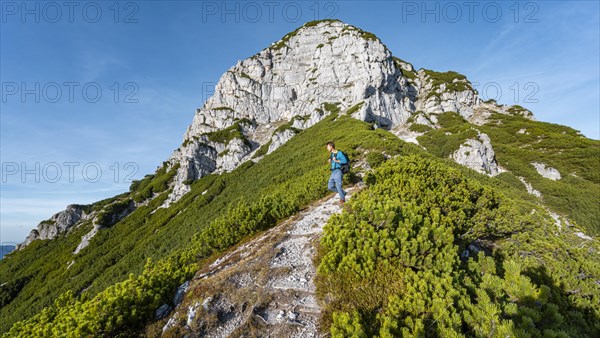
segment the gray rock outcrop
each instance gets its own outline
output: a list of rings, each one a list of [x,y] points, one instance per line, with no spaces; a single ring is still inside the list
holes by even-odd
[[[459,91],[450,90],[449,86],[444,83],[438,86],[429,74],[425,70],[421,69],[417,73],[417,78],[415,81],[418,89],[419,97],[415,104],[417,111],[422,111],[428,114],[452,111],[458,113],[466,119],[470,119],[474,113],[474,107],[478,105],[480,101],[476,91],[472,88],[467,80],[454,79],[452,83],[461,83],[463,90]]]
[[[276,133],[273,135],[271,144],[269,146],[267,153],[268,154],[272,152],[278,148],[283,144],[292,138],[296,133],[291,129],[286,129],[286,130]]]
[[[458,163],[482,173],[492,176],[494,176],[500,173],[495,157],[494,151],[488,135],[483,133],[479,133],[477,139],[468,139],[450,156],[454,161]]]
[[[554,180],[559,180],[561,179],[561,175],[559,171],[557,169],[547,166],[543,163],[533,162],[530,164],[533,165],[537,172],[542,176],[549,179]]]
[[[16,248],[18,250],[22,249],[28,245],[33,241],[37,239],[51,239],[70,230],[76,223],[87,216],[85,212],[85,206],[73,204],[66,206],[66,209],[55,214],[49,219],[41,222],[38,224],[36,229],[33,229],[23,242],[17,245]]]
[[[538,190],[534,189],[532,185],[528,182],[526,181],[524,177],[519,176],[518,179],[523,183],[526,188],[528,193],[534,196],[542,198],[542,195]]]

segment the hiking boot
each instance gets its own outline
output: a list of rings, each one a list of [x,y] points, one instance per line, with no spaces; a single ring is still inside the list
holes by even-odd
[[[339,200],[338,204],[343,207],[345,203],[345,200]]]

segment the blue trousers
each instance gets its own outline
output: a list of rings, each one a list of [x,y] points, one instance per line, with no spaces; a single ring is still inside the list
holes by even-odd
[[[332,170],[331,175],[328,182],[328,190],[339,193],[340,200],[345,201],[346,192],[342,189],[342,171],[339,169],[336,169]]]

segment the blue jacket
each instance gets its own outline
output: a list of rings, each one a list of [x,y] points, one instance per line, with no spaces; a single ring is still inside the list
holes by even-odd
[[[331,170],[338,169],[342,168],[341,167],[341,164],[345,164],[347,163],[347,159],[346,158],[341,151],[337,151],[337,152],[335,155],[332,153],[330,153],[330,158],[332,159],[331,164]],[[339,163],[333,161],[334,155],[337,160],[338,159],[341,162]]]

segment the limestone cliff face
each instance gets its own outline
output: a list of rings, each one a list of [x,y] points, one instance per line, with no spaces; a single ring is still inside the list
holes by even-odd
[[[209,173],[234,170],[239,164],[251,159],[254,152],[268,143],[268,154],[295,135],[294,129],[299,130],[310,127],[332,112],[349,113],[353,117],[386,129],[405,124],[411,115],[418,111],[425,114],[455,111],[467,119],[485,119],[486,109],[503,112],[509,107],[482,102],[466,78],[459,76],[451,84],[439,83],[436,73],[422,69],[417,71],[408,63],[394,57],[382,42],[373,35],[339,21],[326,20],[306,24],[253,56],[241,61],[224,73],[215,88],[215,92],[196,113],[183,138],[183,145],[173,153],[168,161],[170,165],[180,164],[173,187],[173,191],[163,206],[167,206],[177,200],[189,190],[188,183]],[[277,126],[291,124],[287,130],[278,130]],[[227,138],[214,136],[228,130]]]
[[[281,130],[273,135],[276,126],[293,120],[293,128],[304,129],[318,122],[332,111],[345,112],[354,105],[353,117],[387,127],[405,122],[414,108],[413,99],[409,96],[401,70],[397,68],[390,52],[377,38],[352,26],[336,21],[325,21],[306,25],[248,59],[240,61],[223,75],[216,86],[214,95],[196,113],[184,136],[184,145],[174,152],[169,161],[172,165],[180,163],[173,192],[168,202],[173,202],[188,190],[184,181],[196,179],[213,171],[230,171],[249,158],[250,154],[261,146],[270,142],[267,152],[271,152],[293,136],[294,132]],[[235,128],[236,122],[247,119],[250,123],[242,128],[237,137],[220,142],[208,139],[206,135],[227,128]],[[260,134],[255,132],[258,125],[272,125],[262,129]]]

